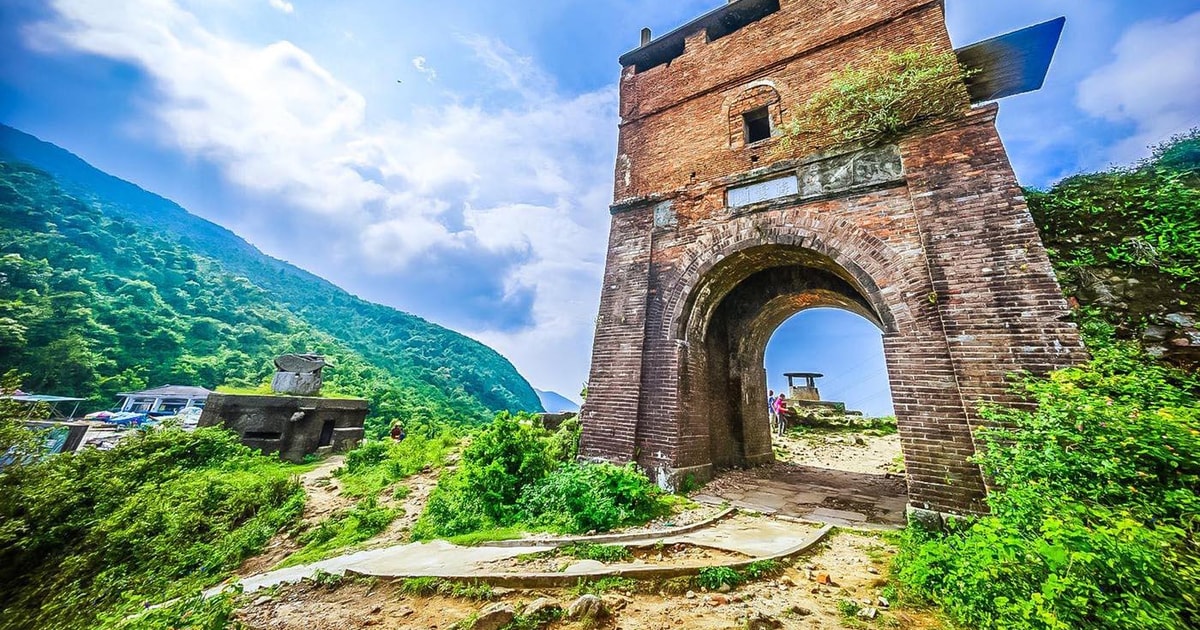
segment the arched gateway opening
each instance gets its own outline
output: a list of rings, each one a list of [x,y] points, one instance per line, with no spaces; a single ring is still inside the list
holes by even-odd
[[[886,333],[890,317],[885,305],[872,304],[855,278],[827,256],[806,248],[783,245],[764,245],[743,250],[721,261],[710,270],[688,299],[685,317],[679,320],[678,336],[689,349],[686,378],[681,378],[680,394],[687,415],[683,421],[694,426],[707,426],[710,460],[716,469],[764,464],[773,461],[771,429],[766,405],[767,377],[763,369],[766,347],[776,329],[795,314],[811,308],[830,307],[844,309],[866,318]]]
[[[903,476],[883,472],[850,471],[831,465],[779,457],[777,448],[782,439],[774,435],[767,407],[768,375],[764,368],[765,353],[775,331],[791,317],[814,308],[837,308],[872,323],[882,334],[895,333],[894,319],[872,282],[870,290],[828,255],[796,245],[765,244],[750,246],[720,260],[704,274],[688,296],[674,332],[683,351],[679,391],[681,424],[693,427],[695,436],[706,436],[707,457],[716,476],[724,471],[775,464],[769,469],[733,474],[706,490],[710,495],[743,507],[847,524],[902,524],[908,490]]]

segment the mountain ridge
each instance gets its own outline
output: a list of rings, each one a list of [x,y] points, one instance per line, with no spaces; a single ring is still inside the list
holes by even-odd
[[[25,164],[52,177],[63,193],[101,208],[105,217],[134,224],[141,232],[162,236],[219,266],[224,273],[243,278],[275,300],[274,306],[326,333],[373,365],[392,372],[401,371],[443,392],[447,400],[473,400],[463,412],[469,422],[477,422],[498,411],[541,411],[541,403],[533,389],[505,357],[480,342],[412,314],[358,298],[317,275],[266,254],[226,228],[192,214],[174,202],[100,170],[65,149],[5,125],[0,125],[0,162]],[[37,177],[23,174],[14,181],[20,182]],[[37,191],[49,185],[36,183],[30,185]]]

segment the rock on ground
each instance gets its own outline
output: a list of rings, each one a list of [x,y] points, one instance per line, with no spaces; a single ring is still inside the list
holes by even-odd
[[[487,606],[480,611],[474,622],[470,627],[471,630],[498,630],[513,620],[516,615],[514,608],[510,604],[504,603],[494,603]]]
[[[570,605],[567,612],[567,616],[572,619],[576,619],[597,618],[603,616],[606,612],[605,606],[602,600],[594,595],[586,594],[581,596]]]

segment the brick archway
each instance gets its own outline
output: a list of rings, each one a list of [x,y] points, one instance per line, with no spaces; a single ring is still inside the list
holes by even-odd
[[[769,332],[786,316],[813,305],[839,306],[860,313],[880,326],[908,476],[909,496],[913,507],[959,513],[984,511],[986,488],[978,468],[970,462],[981,403],[1017,403],[1006,379],[1012,371],[1046,371],[1081,360],[1084,351],[995,127],[996,105],[976,107],[884,146],[802,157],[791,156],[779,137],[740,142],[731,103],[758,96],[782,122],[835,70],[877,49],[925,43],[951,51],[940,2],[892,0],[843,12],[814,11],[815,0],[737,2],[715,12],[733,22],[701,20],[668,37],[679,48],[649,45],[623,58],[615,201],[583,421],[582,459],[637,463],[667,489],[689,476],[703,481],[721,467],[758,464],[770,459],[769,443],[756,436],[760,403],[754,379]]]
[[[721,271],[736,270],[741,278],[718,281],[735,283],[725,291],[709,291],[699,287],[679,323],[686,335],[680,356],[678,397],[680,426],[693,435],[707,435],[709,459],[715,470],[763,464],[773,461],[772,441],[765,404],[767,388],[763,357],[772,332],[789,317],[812,307],[834,307],[854,312],[883,327],[873,307],[860,289],[824,266],[828,259],[794,246],[769,245],[745,250],[724,259],[704,277],[725,276]],[[761,267],[754,259],[793,258],[799,262],[783,266]],[[703,288],[713,285],[701,282]]]

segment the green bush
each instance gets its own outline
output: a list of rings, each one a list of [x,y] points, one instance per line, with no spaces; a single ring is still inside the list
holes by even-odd
[[[562,532],[582,534],[591,531],[606,531],[624,524],[648,520],[657,515],[659,490],[631,465],[620,467],[605,463],[597,464],[568,463],[563,465],[539,481],[526,488],[519,499],[520,519],[531,525]]]
[[[304,495],[292,473],[296,468],[242,447],[236,436],[222,429],[201,429],[190,433],[170,428],[129,437],[111,451],[88,450],[56,456],[41,462],[9,467],[0,472],[0,628],[71,628],[101,626],[94,618],[139,608],[145,602],[163,601],[220,581],[244,559],[258,552],[277,531],[297,521],[303,509]]]
[[[615,562],[632,559],[632,553],[627,547],[616,545],[608,545],[585,543],[576,543],[558,548],[554,551],[556,555],[573,557],[578,559],[593,560],[604,562]]]
[[[426,469],[435,469],[443,466],[450,451],[458,445],[458,438],[444,426],[441,431],[430,433],[423,432],[412,434],[402,441],[396,442],[389,439],[365,442],[358,448],[347,454],[345,467],[334,472],[341,481],[343,494],[354,497],[372,497],[391,485]]]
[[[730,567],[715,566],[702,568],[696,578],[696,584],[701,587],[711,590],[719,590],[724,584],[730,587],[734,587],[745,581],[745,578],[736,570]]]
[[[543,430],[534,426],[524,414],[515,417],[503,411],[488,425],[476,435],[464,452],[462,469],[464,485],[473,493],[487,516],[494,522],[501,523],[511,520],[523,489],[541,479],[553,467]]]
[[[114,619],[109,622],[119,630],[160,630],[167,628],[174,630],[230,630],[244,627],[242,624],[233,620],[237,596],[241,593],[240,589],[226,591],[214,597],[206,597],[202,594],[182,598],[164,607],[149,610],[127,618]]]
[[[347,454],[345,460],[346,470],[351,473],[358,473],[382,463],[388,456],[389,443],[381,440],[368,440],[356,449]]]
[[[423,513],[414,526],[412,533],[413,538],[419,540],[440,537],[454,537],[494,527],[496,523],[485,510],[479,498],[467,484],[464,475],[457,471],[452,473],[443,473],[430,495]]]
[[[1061,629],[1086,628],[1190,628],[1200,621],[1200,434],[1200,378],[1153,363],[1131,344],[1115,344],[1092,334],[1093,359],[1088,365],[1058,371],[1043,379],[1028,379],[1023,386],[1036,408],[988,408],[985,417],[1003,427],[978,432],[985,446],[978,460],[1000,489],[990,494],[991,515],[953,525],[948,532],[933,534],[910,527],[897,560],[897,576],[917,594],[937,602],[958,621],[971,627]],[[1090,325],[1092,333],[1105,327]]]
[[[938,52],[931,46],[921,46],[901,51],[881,51],[834,74],[826,87],[818,91],[800,107],[787,129],[788,137],[799,153],[822,151],[842,144],[861,142],[869,144],[897,135],[927,120],[955,115],[967,109],[969,102],[964,80],[970,73],[962,69],[953,51]]]
[[[648,519],[665,509],[662,495],[643,475],[630,466],[623,468],[610,465],[580,465],[573,462],[555,465],[555,457],[570,450],[561,447],[572,443],[578,429],[568,426],[552,434],[534,425],[529,417],[503,413],[471,439],[458,470],[442,475],[413,531],[414,538],[455,537],[497,527],[523,527],[567,533],[582,533],[593,530],[604,531],[620,525]]]
[[[1111,320],[1124,322],[1124,328],[1137,329],[1142,317],[1154,314],[1155,307],[1170,309],[1193,302],[1194,285],[1200,278],[1200,159],[1200,128],[1156,147],[1153,158],[1136,166],[1074,176],[1061,181],[1048,191],[1026,190],[1027,201],[1065,288],[1075,293],[1086,292],[1110,271],[1138,279],[1140,286],[1135,296],[1122,299],[1128,309],[1109,313]],[[1103,308],[1113,310],[1116,304],[1096,303]]]
[[[554,462],[572,462],[577,459],[581,432],[581,421],[576,417],[564,421],[554,433],[550,435],[547,454]]]

